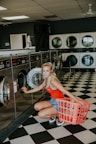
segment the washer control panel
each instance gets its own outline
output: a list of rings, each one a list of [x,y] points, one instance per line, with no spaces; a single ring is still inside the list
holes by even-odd
[[[29,61],[29,60],[28,56],[22,56],[24,57],[13,58],[11,62],[11,59],[1,59],[0,62],[0,70],[4,69],[9,68],[12,66],[15,66],[28,63]]]
[[[40,61],[41,59],[41,54],[31,54],[29,58],[29,55],[25,55],[20,57],[13,57],[11,61],[11,57],[10,59],[8,58],[0,59],[0,70],[4,69],[9,68],[12,66],[16,66],[29,63],[30,61],[32,63],[33,61],[33,63],[37,61]]]

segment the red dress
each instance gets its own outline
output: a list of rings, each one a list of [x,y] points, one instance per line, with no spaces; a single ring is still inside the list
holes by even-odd
[[[50,88],[50,87],[49,85],[46,89],[46,90],[51,96],[51,97],[55,99],[60,98],[64,98],[64,94],[59,90],[57,89],[55,90]]]

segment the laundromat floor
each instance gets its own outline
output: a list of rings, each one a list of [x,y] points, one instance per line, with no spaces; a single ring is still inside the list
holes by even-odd
[[[27,119],[23,123],[19,125],[17,129],[8,136],[3,142],[3,144],[22,144],[20,143],[27,144],[25,143],[30,144],[96,144],[96,72],[75,72],[70,75],[70,77],[69,78],[69,73],[64,73],[64,75],[62,77],[60,74],[60,80],[65,87],[67,89],[75,95],[83,99],[90,101],[92,104],[88,113],[86,121],[84,123],[76,125],[74,125],[67,123],[60,127],[57,126],[55,121],[53,124],[51,124],[49,123],[48,119],[41,119],[37,116],[37,112],[36,114],[32,114],[32,112]]]

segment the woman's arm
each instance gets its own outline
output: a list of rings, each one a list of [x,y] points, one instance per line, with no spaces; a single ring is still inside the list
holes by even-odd
[[[65,94],[71,98],[78,102],[80,101],[80,99],[76,97],[71,93],[63,87],[63,85],[57,80],[59,79],[54,78],[51,80],[51,84],[58,89],[64,94]]]
[[[30,94],[28,93],[33,93],[37,92],[41,90],[45,87],[46,83],[44,80],[43,83],[39,86],[33,89],[29,90],[25,87],[22,87],[21,90],[25,93]]]

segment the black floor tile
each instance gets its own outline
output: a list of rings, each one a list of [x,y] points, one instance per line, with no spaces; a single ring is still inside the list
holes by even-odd
[[[79,125],[68,125],[64,127],[72,133],[72,134],[77,133],[81,131],[84,131],[85,129],[85,128]]]
[[[51,129],[57,127],[56,123],[55,122],[53,123],[49,123],[48,121],[46,122],[41,123],[41,124],[44,128],[48,130],[49,129]]]
[[[91,129],[89,130],[92,131],[95,135],[96,133],[96,128]]]
[[[24,126],[37,123],[37,121],[32,117],[33,118],[29,118],[24,122],[21,124]]]
[[[70,136],[66,137],[56,140],[61,144],[84,144],[82,142],[72,135]]]
[[[23,136],[28,135],[24,128],[22,127],[17,129],[9,136],[10,141],[11,139],[15,139],[15,138]]]
[[[79,96],[81,99],[86,99],[91,98],[87,95],[86,94]]]
[[[42,132],[34,134],[31,135],[32,138],[36,144],[40,144],[45,142],[50,141],[54,139],[47,131],[43,131],[45,132]]]

